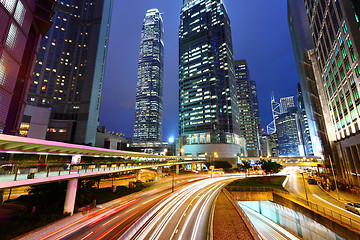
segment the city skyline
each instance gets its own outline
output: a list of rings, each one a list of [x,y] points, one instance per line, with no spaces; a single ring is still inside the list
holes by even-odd
[[[178,57],[177,53],[178,47],[178,32],[179,20],[177,16],[180,12],[182,1],[169,4],[154,0],[150,2],[144,1],[137,3],[124,3],[121,8],[130,10],[119,14],[114,14],[112,21],[118,23],[119,27],[111,29],[108,62],[105,76],[103,101],[101,106],[100,123],[111,130],[124,132],[126,136],[131,137],[133,132],[133,120],[134,115],[138,49],[140,45],[140,37],[138,33],[141,29],[143,14],[146,10],[156,7],[163,14],[165,33],[164,100],[164,108],[163,139],[166,140],[170,137],[178,137],[178,101],[176,97],[178,85]],[[266,126],[271,120],[270,96],[273,90],[278,97],[290,95],[295,95],[298,79],[286,18],[286,3],[276,3],[272,8],[277,8],[280,14],[271,22],[264,20],[270,14],[266,11],[272,5],[265,1],[260,9],[253,4],[245,3],[236,3],[232,1],[225,1],[231,21],[234,46],[234,57],[248,60],[249,66],[252,70],[252,79],[258,83],[259,106],[262,126]],[[127,37],[131,40],[124,48],[121,33],[126,29]],[[251,18],[250,11],[260,11],[262,19]],[[253,35],[255,39],[245,41],[242,31]],[[254,28],[246,25],[245,21],[254,21]],[[117,9],[119,3],[115,2],[113,9]],[[128,57],[122,60],[120,52]],[[126,27],[124,19],[135,19],[126,23]],[[113,111],[114,103],[115,101],[117,111]],[[269,29],[270,25],[277,27],[276,29]],[[261,46],[255,47],[256,42]],[[274,30],[277,34],[270,34]],[[278,73],[282,69],[282,73]]]

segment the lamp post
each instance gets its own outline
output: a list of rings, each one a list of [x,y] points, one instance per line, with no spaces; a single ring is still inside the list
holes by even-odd
[[[329,156],[330,164],[331,164],[332,172],[334,179],[335,185],[337,192],[338,199],[340,200],[339,193],[338,189],[336,175],[335,177],[333,165],[332,161],[331,156]]]
[[[302,175],[303,182],[306,196],[306,200],[308,201],[308,196],[307,192],[306,187],[304,176],[304,173],[303,172],[299,173]]]
[[[175,186],[174,177],[176,169],[174,169],[174,165],[175,166],[173,163],[173,168],[172,181],[172,194],[174,191],[174,184]]]

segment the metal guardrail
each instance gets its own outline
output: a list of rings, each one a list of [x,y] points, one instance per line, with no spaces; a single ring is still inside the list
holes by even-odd
[[[293,200],[297,203],[318,213],[322,214],[326,217],[327,217],[333,221],[337,221],[351,228],[358,230],[360,230],[360,221],[355,220],[343,215],[339,213],[319,205],[313,202],[307,200],[301,197],[295,196],[288,192],[276,188],[268,187],[252,187],[232,186],[228,186],[225,188],[229,191],[241,191],[246,192],[244,191],[268,192],[272,192],[280,195],[285,198],[292,200]]]
[[[2,174],[0,176],[0,182],[7,182],[31,179],[50,177],[69,175],[73,174],[86,173],[96,172],[115,171],[127,170],[132,171],[141,168],[148,168],[169,165],[183,164],[187,164],[190,162],[169,162],[139,163],[100,163],[69,165],[64,169],[65,166],[47,166],[46,169],[39,170],[35,167],[26,167],[22,168],[16,167],[8,173]],[[198,164],[199,162],[194,161],[193,163]]]

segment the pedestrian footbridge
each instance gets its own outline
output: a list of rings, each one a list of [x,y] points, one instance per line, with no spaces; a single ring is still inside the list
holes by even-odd
[[[135,171],[137,174],[137,179],[140,179],[141,169],[146,169],[153,168],[160,172],[163,166],[175,166],[178,174],[180,165],[191,164],[193,169],[196,169],[199,164],[205,163],[205,158],[199,157],[188,157],[155,155],[142,153],[100,148],[88,146],[71,144],[59,142],[42,140],[8,135],[0,134],[0,152],[11,154],[34,154],[45,155],[46,160],[48,155],[70,156],[69,161],[66,165],[60,167],[45,163],[41,169],[38,167],[26,167],[15,164],[8,164],[8,171],[2,171],[0,178],[0,190],[3,189],[46,183],[57,181],[68,181],[68,186],[65,203],[64,212],[73,214],[78,179],[124,172]],[[96,157],[109,159],[109,162],[82,162],[82,157]],[[120,161],[110,161],[112,159],[123,159]]]

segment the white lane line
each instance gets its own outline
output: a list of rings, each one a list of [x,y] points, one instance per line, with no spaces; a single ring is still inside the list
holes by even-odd
[[[216,190],[212,192],[210,191],[207,193],[208,195],[206,199],[201,207],[197,217],[196,219],[195,226],[192,233],[191,239],[195,240],[197,235],[201,219],[205,210],[205,208],[208,204],[210,200],[216,193],[218,193],[220,188],[225,184],[220,184],[220,186],[218,185],[215,186],[217,187],[212,189]]]
[[[289,179],[289,175],[288,174],[285,180],[282,185],[283,188],[284,186],[284,189]]]
[[[91,232],[87,235],[80,240],[84,240],[85,239],[93,233],[93,231]]]
[[[328,204],[333,206],[334,207],[339,209],[347,213],[351,214],[356,217],[360,218],[359,216],[351,212],[346,210],[347,209],[341,208],[323,199],[315,194],[313,194],[314,196],[324,202],[328,203]]]

